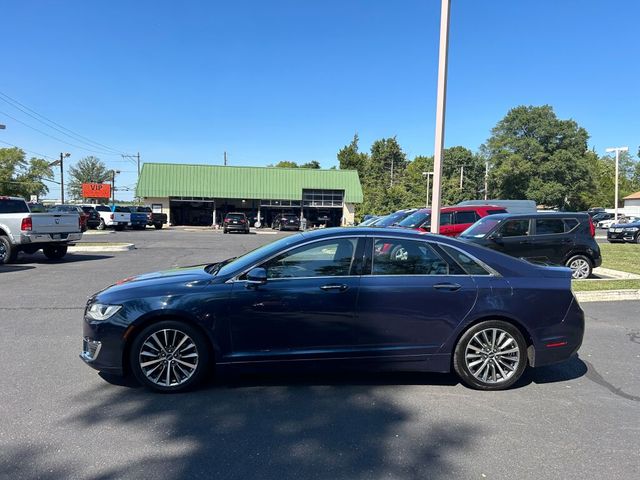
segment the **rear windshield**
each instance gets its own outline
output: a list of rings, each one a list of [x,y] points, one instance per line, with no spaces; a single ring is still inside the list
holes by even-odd
[[[100,206],[95,207],[97,211],[106,212],[110,212],[111,210],[108,206],[102,205],[98,205]]]
[[[92,213],[94,211],[94,207],[83,206],[82,209],[85,213]]]
[[[396,212],[391,214],[384,217],[374,224],[377,226],[383,227],[387,227],[398,223],[405,218],[409,216],[409,212]]]
[[[245,219],[245,215],[241,213],[232,213],[226,215],[226,218],[231,219]]]
[[[11,199],[1,200],[0,198],[0,213],[30,213],[29,208],[24,200],[15,200]]]
[[[507,210],[503,209],[491,209],[493,210],[488,210],[487,213],[489,215],[497,214],[508,213]]]
[[[123,213],[130,213],[130,211],[127,207],[115,206],[114,208],[114,212]]]
[[[147,213],[151,213],[152,211],[150,207],[137,207],[137,211],[140,212]]]
[[[488,216],[481,219],[462,233],[461,236],[462,237],[482,238],[503,220],[497,219]]]
[[[297,215],[293,214],[283,214],[282,217],[285,218],[292,219],[296,219],[298,218]]]

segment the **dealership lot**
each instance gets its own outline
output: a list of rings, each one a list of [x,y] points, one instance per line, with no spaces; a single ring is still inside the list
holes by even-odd
[[[640,302],[591,303],[583,305],[587,315],[586,337],[579,357],[561,365],[529,371],[515,389],[504,392],[482,393],[461,386],[454,375],[342,373],[246,375],[215,381],[197,391],[180,395],[156,395],[130,384],[114,385],[106,382],[79,360],[82,311],[88,295],[122,278],[149,271],[210,262],[233,256],[288,234],[223,235],[220,231],[169,229],[87,236],[87,242],[135,242],[137,250],[120,253],[70,254],[64,262],[48,262],[42,254],[20,257],[18,263],[0,268],[0,357],[4,368],[0,404],[3,426],[0,430],[0,478],[329,478],[333,479],[512,478],[634,478],[640,465]]]

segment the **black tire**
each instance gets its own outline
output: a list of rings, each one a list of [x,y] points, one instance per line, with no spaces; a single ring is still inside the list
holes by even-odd
[[[63,258],[67,253],[68,245],[48,245],[43,248],[43,252],[46,257],[51,260],[59,260]]]
[[[209,368],[210,351],[208,343],[199,330],[184,322],[169,320],[165,320],[150,325],[137,334],[130,347],[129,356],[131,370],[136,378],[143,386],[159,392],[181,392],[194,387],[203,380]],[[156,348],[158,355],[153,356],[143,352],[153,351],[153,345],[160,347],[156,340],[151,337],[155,334],[159,341],[165,344],[166,350],[164,356],[160,349]],[[183,343],[180,351],[174,351],[169,348],[174,346],[175,342],[180,343],[185,335],[189,338]],[[159,364],[154,371],[154,364],[148,365],[145,373],[143,364],[150,361]],[[169,369],[169,381],[167,383],[165,374]],[[147,342],[151,342],[151,347],[142,348]],[[194,365],[193,369],[183,366],[187,364]],[[159,369],[159,375],[157,379],[153,378]],[[172,356],[180,352],[183,356]],[[172,366],[171,359],[176,363]],[[193,352],[198,356],[193,358]],[[194,348],[189,346],[193,342]],[[186,355],[190,355],[188,361]]]
[[[115,225],[114,228],[114,230],[119,231],[124,231],[125,227],[125,225]]]
[[[635,239],[635,243],[637,244],[640,244],[640,232],[636,235]]]
[[[572,279],[586,279],[590,277],[592,273],[593,268],[593,264],[590,258],[584,255],[574,255],[565,262],[565,266],[571,268],[572,272]]]
[[[223,234],[227,234],[229,232],[225,229],[223,229]]]
[[[99,225],[97,226],[97,230],[104,230],[106,229],[106,225],[103,219],[101,219]]]
[[[16,260],[18,254],[18,250],[12,245],[7,236],[0,236],[0,265],[12,263]]]
[[[480,390],[502,390],[508,388],[518,381],[527,366],[527,344],[519,329],[510,323],[499,320],[490,320],[478,323],[467,330],[460,338],[455,348],[453,358],[453,367],[463,383],[469,387]],[[491,342],[491,331],[496,331],[493,346],[489,345],[486,350],[477,351],[478,339],[477,334],[482,340],[482,332],[489,332],[489,342]],[[480,361],[480,365],[474,374],[472,369],[476,361]],[[501,355],[495,352],[508,352],[513,348],[518,351]],[[485,369],[489,374],[489,378],[485,379],[477,377],[484,377]],[[505,347],[500,349],[499,338],[503,338],[502,343]],[[505,337],[501,337],[501,332],[506,332]],[[501,374],[500,369],[507,375]],[[510,338],[509,343],[504,344]],[[467,356],[474,356],[472,359]],[[515,343],[514,347],[510,346]]]
[[[163,228],[163,224],[154,224],[154,228],[157,230],[159,230]]]

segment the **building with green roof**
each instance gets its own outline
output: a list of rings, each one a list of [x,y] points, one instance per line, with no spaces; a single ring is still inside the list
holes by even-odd
[[[347,225],[354,222],[355,204],[362,202],[362,190],[357,170],[331,170],[300,168],[249,167],[233,166],[155,163],[144,163],[135,194],[153,207],[154,211],[167,213],[172,225],[219,225],[227,212],[244,212],[252,223],[268,227],[276,216],[283,213],[294,213],[305,218],[308,225],[327,226]]]

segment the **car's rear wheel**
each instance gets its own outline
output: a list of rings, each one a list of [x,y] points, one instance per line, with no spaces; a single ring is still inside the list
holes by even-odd
[[[589,278],[592,272],[592,265],[590,259],[583,255],[574,255],[564,264],[572,270],[572,279],[585,279]]]
[[[180,392],[193,387],[202,381],[208,368],[209,356],[209,348],[203,335],[195,328],[183,322],[167,320],[150,325],[138,334],[132,344],[129,358],[134,375],[143,385],[156,391],[169,392]]]
[[[18,253],[17,249],[13,247],[7,236],[0,236],[0,265],[11,263],[15,261]]]
[[[106,225],[103,219],[101,219],[99,225],[97,227],[98,230],[104,230],[106,229]]]
[[[468,329],[459,340],[454,352],[453,363],[454,369],[463,382],[469,387],[481,390],[501,390],[512,386],[521,376],[527,365],[526,342],[518,328],[507,322],[496,320],[480,322]]]
[[[68,246],[66,245],[48,245],[43,248],[43,252],[46,257],[51,260],[58,260],[63,258],[67,254]]]
[[[161,224],[154,224],[154,228],[158,230],[162,229],[163,227],[163,225]]]

